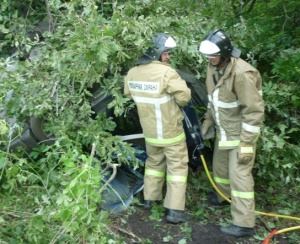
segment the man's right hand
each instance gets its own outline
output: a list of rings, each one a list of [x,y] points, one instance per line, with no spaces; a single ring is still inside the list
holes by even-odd
[[[204,120],[201,126],[201,131],[203,139],[207,140],[208,139],[212,139],[215,135],[215,133],[213,125],[211,121],[205,120]]]
[[[253,159],[254,155],[254,149],[253,145],[248,143],[240,142],[239,150],[238,155],[238,162],[241,164],[247,164]]]

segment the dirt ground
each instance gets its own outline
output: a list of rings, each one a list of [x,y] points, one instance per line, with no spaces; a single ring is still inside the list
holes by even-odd
[[[198,173],[194,178],[192,173],[187,189],[187,198],[186,205],[188,221],[185,223],[176,225],[167,223],[165,219],[165,210],[161,203],[156,204],[151,210],[145,210],[143,206],[143,200],[142,193],[139,193],[134,199],[127,210],[111,217],[111,230],[125,241],[121,243],[161,244],[165,243],[176,244],[259,244],[268,234],[271,230],[269,219],[263,218],[258,216],[255,229],[256,234],[252,237],[242,238],[237,238],[223,234],[220,230],[220,225],[225,225],[231,222],[230,206],[226,206],[219,208],[212,207],[208,205],[207,196],[210,189],[210,184],[202,177],[206,177],[202,171],[202,174]],[[271,244],[297,244],[294,242],[289,242],[287,236],[279,235],[273,238]]]
[[[150,220],[149,218],[150,212],[138,208],[136,212],[129,216],[128,221],[126,225],[126,229],[130,231],[142,239],[148,239],[151,243],[155,244],[162,243],[180,243],[206,243],[204,244],[223,243],[225,244],[230,243],[234,243],[235,239],[231,237],[227,237],[222,234],[217,226],[212,224],[202,225],[198,223],[191,219],[185,224],[175,225],[167,223],[164,218],[159,222],[156,220]],[[137,240],[132,240],[133,242]]]
[[[237,238],[225,235],[220,230],[220,226],[210,223],[201,223],[191,216],[188,216],[188,221],[185,223],[176,225],[167,223],[164,214],[160,217],[153,219],[153,213],[148,210],[144,210],[141,206],[133,209],[133,211],[122,217],[117,219],[117,220],[114,224],[114,230],[123,237],[126,243],[161,244],[159,243],[182,244],[249,244],[254,244],[261,243],[261,241],[254,237],[246,238]],[[270,243],[283,244],[288,244],[288,242],[282,238],[276,238],[276,240]]]
[[[242,244],[256,244],[262,242],[252,237],[250,238],[237,238],[225,235],[220,231],[219,226],[213,223],[201,223],[191,216],[188,216],[188,222],[183,224],[175,225],[167,223],[164,216],[158,219],[153,219],[153,213],[140,207],[136,207],[133,212],[128,214],[126,217],[122,217],[122,220],[117,225],[115,222],[115,229],[122,237],[123,235],[125,243],[133,243],[158,244],[162,243],[179,244],[231,244],[235,243]],[[282,239],[278,239],[271,243],[283,244],[287,244],[288,242]]]

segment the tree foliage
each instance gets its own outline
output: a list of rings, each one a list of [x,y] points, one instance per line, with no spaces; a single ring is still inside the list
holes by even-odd
[[[133,152],[129,146],[113,135],[115,124],[112,118],[99,115],[95,118],[90,103],[93,89],[100,87],[115,98],[110,105],[116,116],[125,112],[129,103],[122,95],[122,80],[128,69],[134,65],[137,59],[148,47],[152,36],[157,32],[168,32],[176,38],[178,45],[172,63],[177,68],[184,67],[190,70],[200,79],[204,79],[206,62],[197,50],[200,41],[211,29],[224,28],[243,52],[243,58],[255,65],[263,75],[264,84],[263,89],[266,106],[266,118],[258,153],[255,175],[259,192],[265,186],[262,193],[285,192],[287,200],[290,194],[299,199],[299,176],[300,160],[298,139],[300,135],[299,122],[300,92],[298,78],[300,74],[300,49],[299,1],[283,1],[275,0],[261,1],[249,0],[245,1],[143,0],[118,1],[82,0],[69,1],[58,0],[32,1],[3,0],[1,4],[0,27],[1,50],[0,69],[0,94],[2,107],[9,117],[16,117],[13,125],[1,119],[0,128],[1,139],[0,170],[1,204],[0,215],[0,237],[9,242],[23,241],[32,243],[57,242],[98,242],[101,237],[104,244],[113,238],[107,234],[105,214],[100,214],[97,210],[100,196],[99,186],[107,165],[113,162],[135,164]],[[41,145],[32,152],[21,151],[14,153],[7,152],[7,145],[18,130],[31,115],[45,118],[45,130],[55,138],[56,143],[52,145]],[[282,190],[282,184],[289,188]],[[282,201],[282,208],[288,207]]]

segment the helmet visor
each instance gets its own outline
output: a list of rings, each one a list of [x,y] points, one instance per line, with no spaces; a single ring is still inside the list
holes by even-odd
[[[203,54],[206,58],[210,59],[218,57],[222,56],[219,54],[213,54],[211,55]]]

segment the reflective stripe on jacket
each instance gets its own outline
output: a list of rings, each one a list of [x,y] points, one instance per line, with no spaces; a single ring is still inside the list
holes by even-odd
[[[185,140],[185,136],[182,122],[183,116],[179,106],[184,106],[191,100],[191,91],[187,86],[185,81],[181,79],[175,70],[168,65],[158,61],[153,61],[151,63],[134,67],[130,69],[125,79],[124,90],[124,94],[131,97],[134,101],[136,103],[141,125],[142,127],[146,142],[153,145],[172,145]]]
[[[206,119],[210,119],[214,121],[216,126],[219,143],[219,147],[224,149],[235,148],[239,146],[240,142],[251,144],[255,143],[259,135],[263,120],[264,114],[264,103],[262,97],[262,81],[259,72],[249,64],[240,58],[232,58],[226,67],[224,75],[220,76],[216,68],[211,65],[208,66],[208,72],[206,82],[208,93],[209,104],[208,105],[208,112],[206,115]]]

